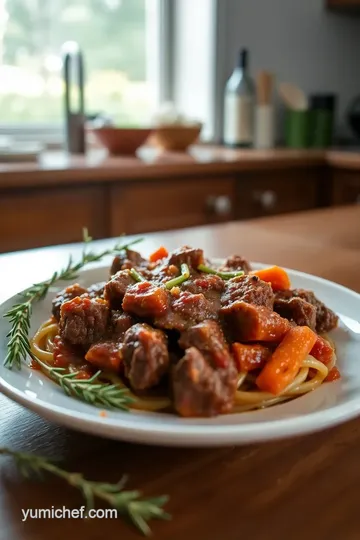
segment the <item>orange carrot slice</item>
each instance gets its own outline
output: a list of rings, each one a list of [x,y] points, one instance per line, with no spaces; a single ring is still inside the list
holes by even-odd
[[[281,393],[295,378],[303,362],[315,344],[317,336],[308,326],[298,326],[290,329],[272,355],[270,359],[264,367],[256,380],[257,386],[262,390],[277,395]]]
[[[161,245],[156,251],[151,254],[149,258],[150,262],[155,262],[168,256],[168,252],[166,248],[162,246]]]
[[[252,274],[256,275],[262,280],[270,283],[274,291],[286,289],[289,289],[291,284],[290,279],[287,273],[283,268],[276,266],[271,267],[262,269],[252,272]]]

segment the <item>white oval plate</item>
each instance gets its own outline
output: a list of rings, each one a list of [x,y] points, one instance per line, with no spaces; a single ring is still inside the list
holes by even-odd
[[[340,325],[331,335],[337,346],[338,363],[342,374],[342,379],[332,383],[327,383],[311,393],[282,404],[267,409],[206,419],[187,419],[159,413],[107,411],[105,418],[101,416],[99,409],[66,396],[60,388],[40,373],[23,366],[21,371],[7,369],[2,365],[6,354],[6,334],[9,328],[2,315],[20,298],[15,296],[0,306],[0,388],[7,396],[51,421],[75,429],[115,439],[120,439],[141,443],[180,446],[214,446],[252,443],[308,433],[341,423],[360,414],[360,295],[335,283],[299,272],[289,270],[293,286],[313,290],[318,297],[340,315]],[[33,335],[42,322],[49,318],[52,297],[65,286],[61,283],[50,291],[46,299],[34,306],[29,335]],[[108,266],[98,266],[82,272],[78,281],[85,286],[107,279]],[[264,266],[256,263],[255,268]]]

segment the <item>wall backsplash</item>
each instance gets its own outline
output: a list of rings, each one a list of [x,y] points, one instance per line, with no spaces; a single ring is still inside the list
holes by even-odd
[[[252,74],[262,68],[273,70],[278,80],[289,81],[299,85],[307,92],[335,92],[339,98],[337,114],[338,131],[343,135],[348,133],[345,124],[344,114],[349,102],[355,95],[360,94],[360,71],[358,67],[358,58],[360,51],[360,17],[339,15],[326,11],[323,0],[220,0],[219,5],[219,33],[222,38],[218,58],[219,73],[217,98],[219,114],[218,126],[222,125],[222,90],[229,75],[233,69],[239,47],[245,46],[250,50]],[[281,112],[277,121],[281,122]]]

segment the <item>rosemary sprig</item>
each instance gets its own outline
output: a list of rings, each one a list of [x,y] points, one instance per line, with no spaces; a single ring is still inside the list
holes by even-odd
[[[70,255],[67,266],[60,271],[56,271],[49,280],[35,284],[21,294],[24,301],[15,305],[3,316],[9,320],[11,328],[7,336],[9,338],[7,350],[7,355],[4,362],[5,367],[11,369],[15,367],[20,370],[22,362],[28,355],[32,357],[28,335],[30,326],[30,322],[32,311],[32,305],[36,302],[44,298],[53,284],[59,280],[73,280],[77,278],[79,270],[83,268],[87,264],[100,261],[104,257],[110,255],[114,255],[143,240],[140,238],[125,244],[118,242],[111,248],[98,253],[93,252],[87,249],[88,245],[92,240],[88,233],[87,229],[83,229],[83,239],[85,244],[81,258],[77,263],[73,263],[72,257]]]
[[[97,382],[102,373],[100,370],[88,379],[77,379],[78,372],[68,373],[66,369],[53,367],[46,364],[35,357],[35,360],[44,372],[45,370],[53,380],[58,383],[65,393],[70,396],[75,397],[92,405],[109,409],[119,409],[124,411],[128,411],[128,405],[133,403],[134,399],[130,395],[127,389],[115,384],[110,384]]]
[[[53,463],[42,457],[21,452],[17,452],[0,446],[0,455],[9,456],[13,458],[20,472],[27,478],[32,475],[41,476],[43,472],[47,472],[64,480],[71,486],[80,490],[86,502],[87,510],[93,508],[95,499],[101,500],[117,510],[119,515],[129,518],[136,527],[146,536],[152,533],[147,522],[152,519],[161,519],[166,520],[172,517],[164,511],[163,507],[168,500],[168,496],[161,496],[153,498],[143,499],[139,491],[124,491],[124,486],[126,482],[125,477],[116,484],[93,482],[86,479],[82,474],[67,472]]]

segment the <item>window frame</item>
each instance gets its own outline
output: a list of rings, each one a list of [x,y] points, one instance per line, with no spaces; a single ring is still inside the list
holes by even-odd
[[[171,69],[173,52],[172,31],[173,7],[173,0],[145,0],[147,10],[151,18],[151,22],[147,36],[147,72],[149,79],[153,84],[155,89],[155,107],[160,105],[161,102],[171,99],[172,93],[172,76]],[[18,141],[34,141],[55,146],[59,146],[63,143],[65,126],[65,112],[64,115],[64,122],[59,124],[49,123],[23,123],[12,124],[0,123],[0,136],[8,136],[13,138]],[[86,109],[86,92],[85,94],[85,111]]]

